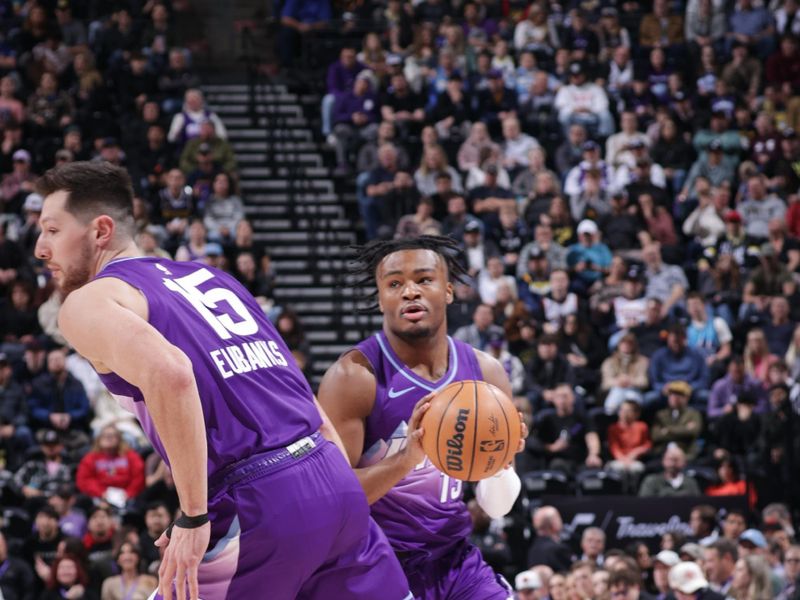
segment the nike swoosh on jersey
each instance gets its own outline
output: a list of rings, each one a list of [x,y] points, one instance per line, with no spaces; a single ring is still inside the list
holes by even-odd
[[[388,396],[391,398],[396,398],[403,395],[408,392],[414,389],[415,389],[416,386],[411,386],[411,387],[396,391],[392,388],[390,388],[388,392]]]

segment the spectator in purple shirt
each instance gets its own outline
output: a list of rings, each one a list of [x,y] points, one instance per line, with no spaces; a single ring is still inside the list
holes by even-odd
[[[331,64],[328,68],[326,80],[327,84],[327,94],[323,97],[321,109],[322,115],[322,132],[326,137],[331,133],[332,125],[332,117],[336,100],[344,94],[353,90],[356,76],[366,68],[356,59],[356,50],[351,47],[344,47],[340,52],[339,59]]]
[[[366,140],[376,137],[380,113],[378,100],[372,89],[371,76],[370,71],[362,71],[356,78],[353,90],[345,93],[338,98],[335,104],[333,119],[334,124],[332,144],[335,148],[337,160],[336,175],[343,176],[349,173],[348,152],[355,150],[359,140]]]
[[[751,394],[757,399],[756,412],[763,412],[767,406],[766,392],[762,383],[745,373],[744,362],[741,356],[734,356],[729,363],[727,375],[716,381],[712,387],[708,401],[707,414],[709,419],[716,419],[732,411],[738,398],[745,393]]]

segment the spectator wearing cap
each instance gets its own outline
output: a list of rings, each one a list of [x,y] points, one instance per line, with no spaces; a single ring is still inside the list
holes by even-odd
[[[520,277],[525,273],[520,270],[520,265],[526,265],[530,254],[535,248],[541,250],[547,258],[550,269],[562,269],[566,267],[566,259],[567,249],[553,239],[553,230],[550,224],[539,223],[534,228],[534,240],[523,247],[520,253],[518,264],[517,276]]]
[[[66,368],[66,354],[63,348],[54,348],[47,353],[47,371],[34,379],[28,402],[32,426],[37,429],[50,428],[57,430],[69,447],[79,447],[81,441],[85,440],[91,415],[91,410],[86,392],[83,386]]]
[[[508,186],[509,179],[508,174],[489,158],[484,163],[481,169],[473,169],[468,176],[468,190],[471,178],[475,184],[469,191],[468,197],[473,213],[490,223],[496,221],[499,211],[504,209],[516,211],[516,201]]]
[[[610,212],[609,195],[606,187],[601,184],[601,174],[597,171],[593,170],[586,173],[579,193],[569,197],[569,203],[570,213],[573,220],[577,221],[581,221],[585,219],[592,219],[596,220]]]
[[[714,382],[710,392],[707,410],[708,419],[717,419],[734,411],[737,399],[745,394],[752,394],[756,399],[757,412],[764,412],[767,406],[765,389],[762,383],[745,372],[743,357],[736,355],[729,361],[726,375]]]
[[[12,156],[13,166],[12,171],[3,175],[0,185],[0,196],[4,212],[18,214],[27,195],[34,191],[33,181],[36,177],[31,168],[31,155],[27,150],[19,149],[14,152]]]
[[[607,163],[616,169],[624,164],[631,166],[635,163],[635,159],[630,151],[634,146],[638,148],[640,142],[642,148],[647,149],[650,144],[650,140],[645,134],[638,131],[638,120],[635,113],[629,110],[622,111],[620,119],[620,131],[610,136],[606,141],[606,149],[605,158]]]
[[[31,567],[35,567],[38,573],[40,565],[50,566],[56,559],[58,546],[63,537],[58,525],[58,514],[50,505],[44,505],[35,513],[34,530],[25,541],[20,553]]]
[[[525,305],[528,311],[536,310],[540,302],[539,296],[544,296],[549,293],[551,269],[547,255],[539,248],[534,246],[530,250],[525,252],[527,267],[522,270],[521,275],[519,270],[521,266],[518,261],[517,270],[518,296]]]
[[[701,491],[696,481],[690,476],[685,474],[686,460],[686,455],[677,444],[672,443],[668,445],[663,454],[662,461],[663,472],[651,474],[645,477],[639,490],[639,497],[660,497],[660,498],[701,495]]]
[[[712,186],[716,187],[732,180],[734,176],[734,169],[730,162],[725,160],[723,152],[723,142],[718,139],[712,139],[708,144],[707,148],[708,152],[699,156],[692,165],[678,197],[679,202],[696,197],[695,184],[698,178],[702,177],[708,180]]]
[[[515,589],[519,600],[542,600],[546,597],[542,595],[543,586],[541,579],[538,573],[533,570],[527,570],[516,575],[515,580]]]
[[[755,464],[758,459],[758,449],[752,441],[758,439],[760,435],[762,424],[760,417],[755,411],[757,399],[755,395],[744,393],[738,397],[733,410],[719,418],[714,427],[714,441],[709,445],[715,458],[720,459],[731,457],[743,464]]]
[[[499,251],[502,256],[505,272],[512,276],[516,273],[520,252],[529,238],[528,229],[518,214],[516,204],[509,204],[500,205],[496,219],[491,216],[487,230],[487,238]]]
[[[668,581],[670,587],[678,600],[724,600],[725,596],[711,590],[708,582],[703,574],[701,567],[696,562],[690,561],[685,561],[677,564],[670,568]]]
[[[759,242],[747,236],[744,230],[741,213],[735,210],[727,210],[724,214],[725,232],[716,243],[716,247],[703,253],[712,259],[725,255],[729,256],[737,266],[737,272],[758,263],[758,255]]]
[[[463,250],[466,260],[466,265],[467,271],[470,277],[477,277],[480,272],[486,268],[487,261],[493,256],[497,256],[499,252],[492,243],[484,238],[482,223],[476,219],[472,218],[466,222],[463,228]]]
[[[480,350],[485,350],[493,336],[504,336],[503,329],[493,323],[493,314],[491,305],[482,303],[475,308],[471,325],[464,326],[458,329],[453,335],[454,338],[462,341]]]
[[[755,173],[747,181],[747,189],[744,200],[738,205],[738,211],[742,214],[745,225],[745,231],[750,237],[765,239],[769,237],[768,224],[772,219],[783,219],[786,211],[786,204],[775,195],[768,192],[763,175]]]
[[[737,546],[733,541],[723,538],[719,538],[703,549],[703,567],[711,589],[716,592],[725,595],[729,593],[733,579],[734,568],[738,558]]]
[[[657,600],[665,600],[675,598],[671,593],[668,577],[671,568],[681,561],[677,553],[671,550],[661,550],[653,559],[653,582]]]
[[[682,16],[670,14],[669,3],[665,0],[654,0],[652,12],[645,15],[641,20],[639,32],[639,42],[641,46],[648,49],[656,47],[666,49],[676,46],[684,42],[684,24]]]
[[[225,171],[231,173],[235,172],[237,168],[236,158],[231,145],[227,140],[218,136],[213,121],[205,120],[200,123],[198,136],[188,140],[180,155],[179,165],[181,170],[187,174],[197,169],[198,165],[197,157],[203,147],[205,154],[210,154],[212,161],[217,164]]]
[[[532,522],[536,535],[528,553],[528,564],[532,566],[545,565],[551,568],[556,572],[567,572],[572,562],[572,554],[569,548],[561,542],[561,535],[563,528],[563,522],[559,512],[554,506],[543,506],[533,511]]]
[[[711,141],[717,139],[721,142],[722,155],[727,163],[734,167],[738,166],[740,154],[747,144],[747,138],[737,129],[732,126],[728,114],[721,110],[716,110],[711,113],[709,125],[705,127],[693,126],[690,131],[694,131],[692,143],[700,158],[704,157]]]
[[[413,90],[402,72],[391,75],[390,84],[381,98],[381,115],[384,122],[392,123],[398,130],[399,136],[404,139],[411,135],[418,135],[425,119],[424,98]]]
[[[603,361],[601,368],[601,391],[607,394],[604,403],[604,408],[607,415],[615,415],[623,400],[631,400],[641,403],[644,390],[648,388],[648,378],[647,374],[649,361],[646,357],[639,353],[638,344],[634,334],[628,331],[620,338],[614,353]]]
[[[663,393],[667,398],[667,407],[658,411],[654,417],[651,429],[651,437],[654,443],[653,450],[655,454],[660,454],[673,443],[679,446],[690,460],[695,458],[700,450],[698,442],[702,434],[703,422],[701,413],[696,409],[689,406],[689,401],[692,395],[692,388],[686,381],[674,380],[665,385]],[[676,335],[670,332],[670,336]]]
[[[527,395],[534,411],[538,411],[553,403],[556,387],[560,384],[565,382],[573,386],[576,382],[576,372],[564,354],[559,352],[557,336],[550,334],[540,335],[536,340],[534,356],[526,363],[526,369],[532,377],[532,382]]]
[[[50,428],[37,432],[36,439],[42,453],[26,460],[14,475],[14,483],[19,492],[27,499],[45,498],[57,492],[59,487],[72,481],[72,469],[65,463],[63,454],[64,448],[60,434]]]
[[[564,183],[564,192],[571,197],[572,196],[580,195],[586,184],[587,175],[591,172],[598,174],[600,188],[604,189],[611,185],[613,173],[609,166],[601,158],[600,151],[600,147],[594,140],[588,140],[582,145],[583,155],[583,160],[569,171],[566,176]]]
[[[479,91],[476,100],[478,110],[476,114],[482,121],[486,123],[492,136],[497,137],[501,134],[503,122],[509,118],[516,118],[516,112],[519,106],[519,102],[516,89],[505,84],[504,71],[494,65],[487,74],[487,87]],[[498,46],[503,43],[498,41]]]
[[[791,405],[788,387],[784,384],[777,384],[770,387],[768,395],[770,410],[763,415],[762,433],[757,445],[761,453],[761,464],[764,468],[766,484],[762,489],[763,500],[781,501],[796,489],[796,467],[791,465],[800,464],[800,438],[797,434],[800,429],[800,417]]]
[[[675,311],[682,305],[688,286],[688,281],[681,267],[674,265],[668,265],[663,262],[661,252],[661,245],[656,242],[651,242],[643,247],[642,257],[646,266],[646,275],[647,281],[646,294],[647,298],[657,298],[662,304],[661,310],[663,318]]]
[[[208,242],[205,246],[203,256],[200,262],[221,270],[225,270],[225,257],[224,250],[221,244],[217,242]]]
[[[608,99],[604,91],[597,84],[587,81],[585,67],[579,62],[573,62],[569,68],[569,83],[558,90],[554,102],[554,107],[558,112],[558,119],[565,132],[572,123],[580,123],[600,137],[607,137],[613,132],[613,120],[609,111]]]
[[[588,287],[602,276],[610,267],[612,256],[608,246],[600,241],[600,231],[595,222],[586,218],[579,223],[577,230],[578,242],[568,248],[567,265],[575,272],[577,277]]]
[[[0,353],[0,450],[5,456],[6,469],[13,472],[20,466],[26,451],[34,442],[28,425],[27,408],[23,388],[13,379],[13,372],[8,358],[4,353]]]

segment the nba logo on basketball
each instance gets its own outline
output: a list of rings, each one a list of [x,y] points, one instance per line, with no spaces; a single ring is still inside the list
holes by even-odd
[[[484,440],[480,442],[479,448],[481,452],[499,452],[505,449],[505,440]]]

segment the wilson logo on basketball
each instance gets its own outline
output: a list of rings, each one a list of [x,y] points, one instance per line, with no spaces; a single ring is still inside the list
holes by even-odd
[[[447,449],[446,464],[448,469],[452,471],[463,471],[463,452],[464,432],[466,428],[470,413],[470,409],[459,409],[454,428],[455,432],[447,441]]]
[[[480,452],[500,452],[505,450],[505,440],[484,440],[480,442],[479,448]]]

